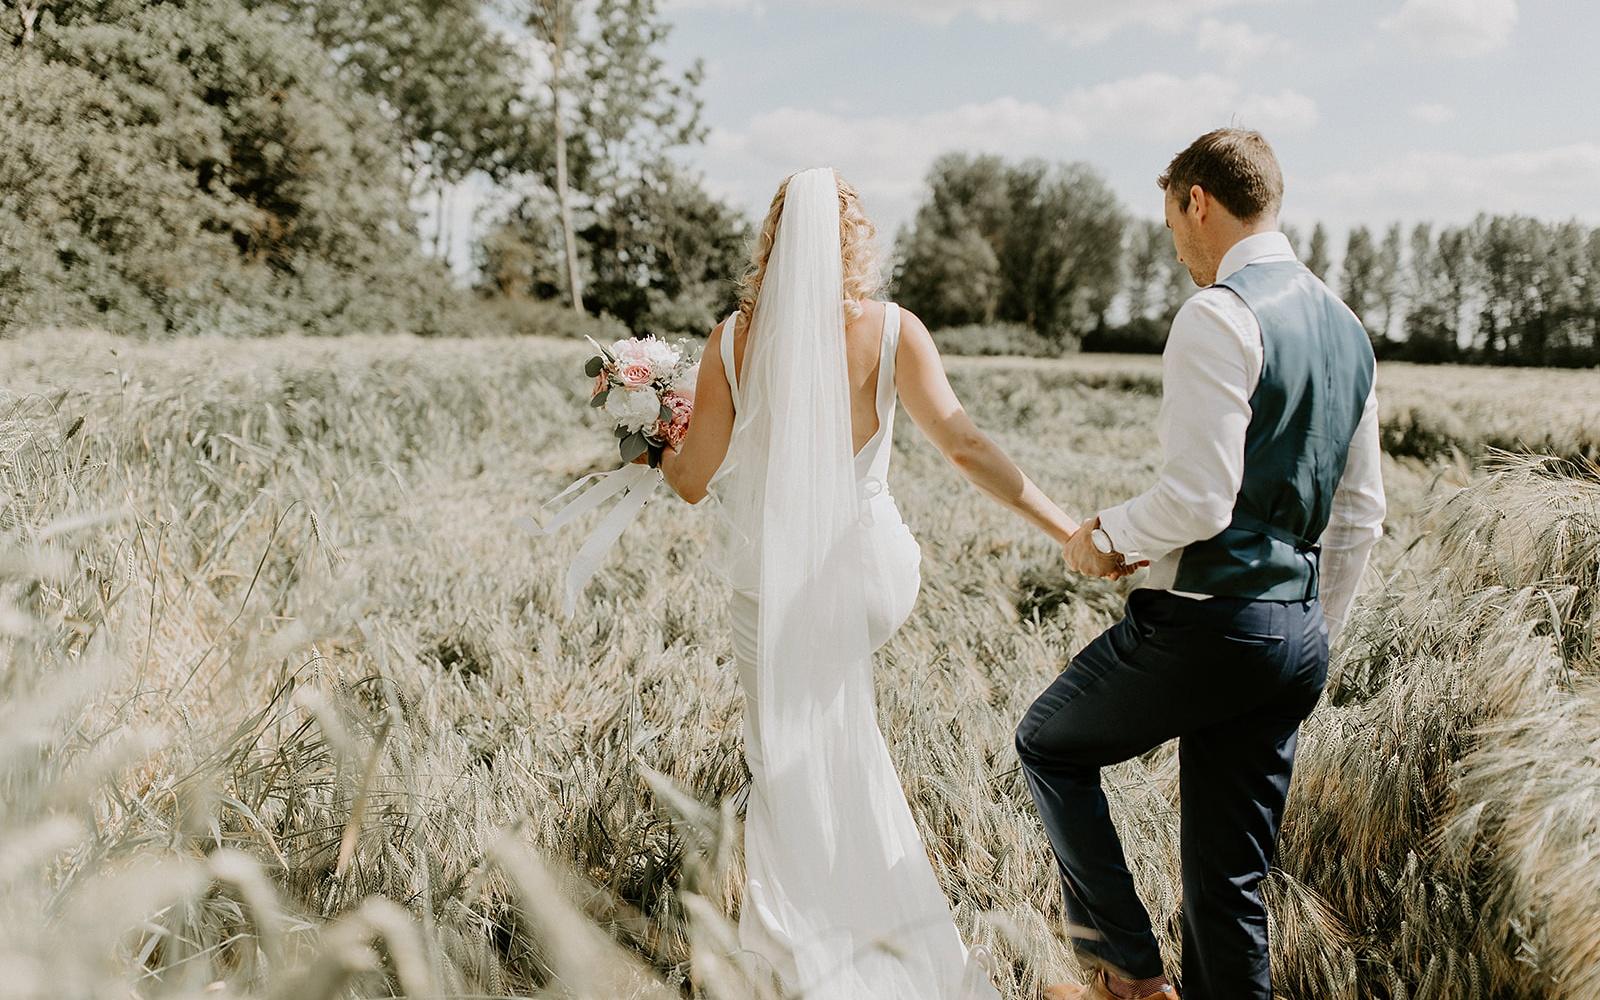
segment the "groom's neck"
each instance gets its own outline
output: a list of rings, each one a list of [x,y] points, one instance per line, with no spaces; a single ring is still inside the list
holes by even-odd
[[[1252,236],[1279,230],[1279,220],[1276,214],[1248,222],[1229,220],[1226,225],[1219,227],[1212,245],[1213,260],[1219,265],[1228,252],[1240,242]]]

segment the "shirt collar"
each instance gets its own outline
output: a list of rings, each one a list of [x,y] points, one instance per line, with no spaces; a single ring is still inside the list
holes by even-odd
[[[1228,250],[1219,264],[1216,281],[1222,281],[1249,264],[1266,261],[1297,260],[1292,246],[1285,234],[1279,231],[1267,231],[1249,236],[1241,240]]]

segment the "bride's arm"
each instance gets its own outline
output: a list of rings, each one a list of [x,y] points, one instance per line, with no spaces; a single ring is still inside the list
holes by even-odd
[[[901,334],[896,356],[896,386],[907,413],[938,449],[971,483],[1051,536],[1063,546],[1079,525],[1041,492],[993,441],[981,432],[959,402],[948,380],[941,358],[929,332],[919,318],[903,308]]]
[[[707,484],[725,459],[735,415],[731,393],[722,362],[721,349],[722,324],[710,333],[702,354],[695,392],[693,413],[681,448],[675,452],[668,447],[661,456],[660,468],[668,484],[687,502],[695,504],[705,497]]]

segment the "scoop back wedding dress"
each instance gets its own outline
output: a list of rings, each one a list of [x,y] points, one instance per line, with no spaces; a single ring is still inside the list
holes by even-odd
[[[721,331],[722,360],[737,411],[728,454],[709,488],[724,513],[719,563],[730,584],[734,651],[745,700],[745,747],[753,782],[745,820],[746,886],[739,927],[741,946],[792,995],[831,1000],[994,1000],[998,996],[981,964],[967,953],[926,853],[876,717],[870,657],[908,617],[920,585],[920,552],[888,489],[900,315],[895,304],[885,308],[876,391],[877,432],[853,455],[843,310],[836,175],[825,167],[792,177],[748,337],[743,373],[736,372],[733,353],[736,313]]]

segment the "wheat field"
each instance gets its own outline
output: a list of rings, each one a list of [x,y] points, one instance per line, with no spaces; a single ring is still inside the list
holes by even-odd
[[[559,575],[581,538],[535,539],[512,526],[575,477],[611,465],[611,438],[583,406],[582,346],[561,340],[371,338],[137,343],[89,332],[54,331],[0,344],[0,649],[0,979],[7,997],[703,997],[726,1000],[764,995],[742,979],[730,935],[739,895],[740,715],[720,585],[700,563],[711,519],[663,495],[593,584],[574,620],[560,617]],[[1600,996],[1600,398],[1594,374],[1391,366],[1381,371],[1391,518],[1319,709],[1305,727],[1278,868],[1268,883],[1280,993],[1294,1000],[1579,1000]],[[912,619],[877,657],[879,712],[930,854],[967,935],[999,955],[1002,994],[1021,999],[1076,971],[1063,941],[1055,868],[1011,751],[1014,722],[1068,657],[1119,614],[1117,586],[1066,576],[1050,543],[964,485],[904,419],[897,430],[893,491],[924,551],[923,591]],[[953,381],[980,423],[1070,512],[1083,514],[1142,490],[1153,478],[1160,367],[1152,359],[1089,357],[1057,361],[952,359]],[[1167,748],[1107,772],[1114,812],[1172,968],[1179,969],[1175,755]]]

